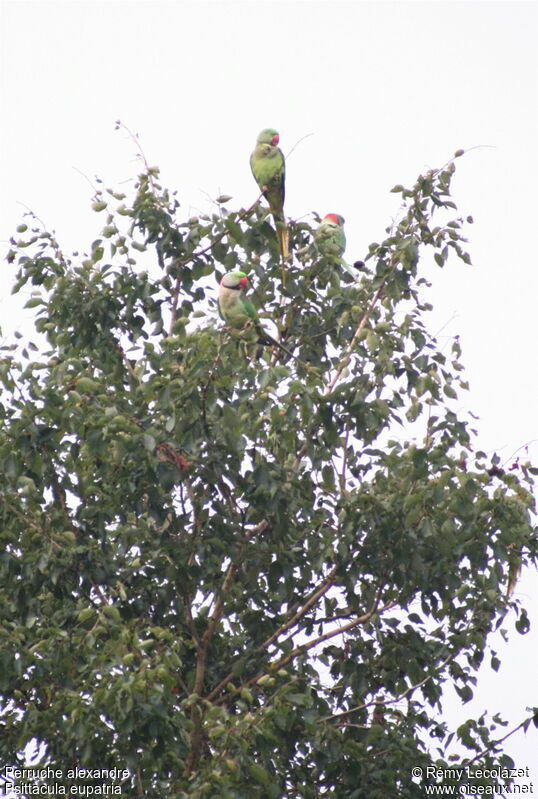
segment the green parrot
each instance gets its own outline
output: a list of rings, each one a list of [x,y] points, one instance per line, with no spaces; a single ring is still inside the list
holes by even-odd
[[[285,161],[283,153],[278,146],[279,140],[279,135],[277,131],[269,128],[262,131],[258,136],[256,146],[250,157],[250,164],[253,175],[257,183],[267,200],[274,219],[282,257],[285,261],[289,256],[288,231],[283,210],[285,195]]]
[[[220,283],[218,299],[218,306],[221,317],[231,328],[243,330],[248,338],[248,329],[252,331],[252,340],[267,346],[277,346],[292,358],[297,359],[290,351],[263,329],[257,311],[249,299],[245,296],[244,291],[248,286],[248,279],[246,274],[240,271],[232,271],[224,275]]]
[[[359,275],[358,271],[349,265],[342,257],[346,247],[346,239],[343,226],[346,220],[340,215],[332,213],[326,215],[314,233],[314,240],[319,254],[324,257],[339,264],[356,280]]]

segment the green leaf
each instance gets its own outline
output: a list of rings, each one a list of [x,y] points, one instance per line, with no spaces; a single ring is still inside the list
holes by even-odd
[[[250,776],[256,782],[265,785],[269,785],[269,775],[265,769],[260,765],[255,763],[251,763],[248,767],[248,771]]]
[[[40,305],[45,305],[44,300],[40,297],[34,297],[30,299],[25,303],[24,308],[32,308],[36,307]]]
[[[148,451],[153,452],[156,447],[156,442],[154,437],[146,433],[144,433],[142,437],[144,446]]]

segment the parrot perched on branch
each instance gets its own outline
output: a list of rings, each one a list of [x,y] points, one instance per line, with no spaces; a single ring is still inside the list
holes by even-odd
[[[288,231],[283,210],[285,194],[285,161],[283,153],[278,146],[279,140],[279,135],[277,131],[269,128],[262,131],[258,136],[256,146],[250,157],[250,164],[253,175],[260,189],[266,198],[273,216],[277,233],[282,259],[286,260],[289,256]]]
[[[339,264],[356,280],[359,274],[357,270],[350,266],[342,257],[346,247],[346,239],[343,227],[345,220],[341,215],[331,213],[326,215],[314,233],[314,240],[319,254],[327,259]]]
[[[248,338],[248,329],[252,330],[252,337],[258,343],[268,346],[276,346],[293,358],[297,359],[290,351],[263,329],[257,311],[249,299],[245,296],[244,291],[248,286],[248,279],[245,273],[238,271],[233,271],[224,275],[220,283],[218,299],[218,306],[220,314],[229,327],[239,330],[243,330]]]

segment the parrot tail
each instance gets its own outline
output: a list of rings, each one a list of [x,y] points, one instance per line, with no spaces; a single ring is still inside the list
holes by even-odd
[[[296,356],[280,342],[269,334],[268,334],[261,326],[257,327],[258,337],[257,343],[266,346],[270,346],[277,347],[284,352],[294,360],[299,361],[300,359]]]
[[[356,282],[360,278],[360,272],[350,265],[342,258],[340,260],[340,264],[344,270],[349,273]]]
[[[506,591],[506,596],[511,597],[514,591],[522,570],[521,551],[520,549],[519,553],[513,554],[513,552],[509,558],[509,562],[508,583]]]
[[[275,216],[275,224],[281,256],[282,287],[285,287],[285,271],[286,267],[285,265],[289,257],[289,230],[284,221]]]
[[[285,223],[278,223],[277,226],[277,233],[280,247],[281,255],[284,260],[287,260],[289,256],[289,231]]]
[[[274,341],[264,334],[261,328],[257,328],[258,336],[257,343],[263,346],[274,346]]]

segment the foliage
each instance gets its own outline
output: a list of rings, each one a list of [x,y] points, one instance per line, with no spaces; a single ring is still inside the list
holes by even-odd
[[[21,751],[33,739],[47,744],[43,764],[129,769],[131,794],[199,799],[415,797],[412,766],[448,766],[456,744],[486,765],[502,762],[494,742],[498,720],[472,720],[453,731],[439,718],[444,687],[450,681],[464,703],[472,696],[478,668],[489,649],[488,636],[514,608],[520,634],[529,628],[525,609],[506,590],[519,564],[535,563],[538,549],[530,522],[532,469],[525,464],[507,472],[473,447],[473,432],[454,402],[465,388],[457,336],[448,355],[443,353],[426,327],[428,253],[443,267],[451,252],[470,263],[450,190],[454,161],[419,178],[412,188],[394,187],[402,201],[401,216],[381,242],[370,245],[358,282],[312,250],[312,228],[304,222],[290,224],[293,257],[282,288],[277,238],[264,205],[229,211],[230,197],[218,197],[214,213],[184,220],[177,198],[160,185],[158,169],[146,167],[131,199],[99,185],[92,208],[106,219],[101,233],[84,255],[64,256],[55,236],[34,223],[21,225],[7,260],[19,267],[14,291],[33,287],[26,307],[35,309],[35,340],[4,346],[0,366],[4,395],[0,409],[1,524],[0,585],[0,755],[6,763],[21,763]],[[268,346],[261,353],[221,326],[215,311],[216,280],[235,267],[248,272],[264,322],[294,352],[297,361]]]

